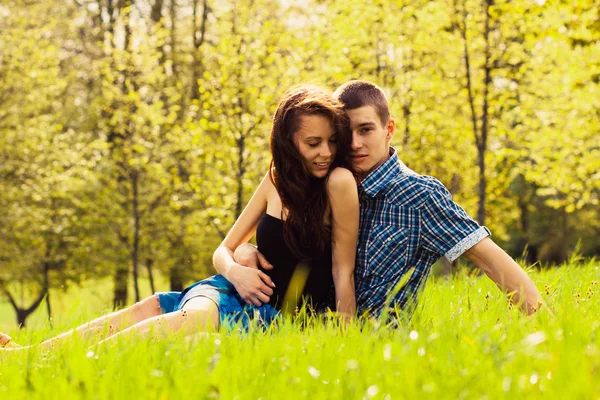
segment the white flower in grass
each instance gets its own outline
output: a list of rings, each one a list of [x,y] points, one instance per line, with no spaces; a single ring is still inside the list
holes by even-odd
[[[422,388],[424,392],[433,392],[435,389],[435,384],[432,382],[429,383],[424,385],[423,384]]]
[[[424,347],[420,347],[418,350],[418,355],[420,356],[424,356],[426,352],[425,353],[425,349]]]
[[[529,381],[532,384],[536,384],[538,381],[538,377],[537,373],[533,373],[530,378]]]
[[[87,352],[86,355],[87,358],[92,358],[95,354],[94,352],[90,350],[90,351]]]
[[[372,398],[378,394],[379,390],[377,386],[378,385],[373,385],[369,387],[366,392],[366,397],[368,398]]]
[[[410,332],[409,336],[411,340],[416,341],[418,339],[419,335],[417,331],[414,330]]]
[[[392,345],[389,343],[385,345],[383,351],[383,356],[384,360],[388,361],[391,359],[392,351]]]
[[[308,370],[309,374],[315,379],[319,377],[321,373],[320,372],[320,371],[315,368],[311,366],[310,366]]]
[[[546,336],[545,332],[541,331],[539,331],[529,335],[523,339],[522,343],[525,345],[535,346],[542,343],[546,340]]]
[[[509,377],[505,377],[503,380],[502,387],[505,392],[507,392],[510,390],[511,384],[511,378]]]
[[[163,377],[164,375],[164,374],[161,370],[155,369],[151,371],[150,374],[151,375],[155,377]]]
[[[357,360],[350,359],[352,360],[348,360],[346,364],[346,370],[355,370],[359,368],[359,364]]]

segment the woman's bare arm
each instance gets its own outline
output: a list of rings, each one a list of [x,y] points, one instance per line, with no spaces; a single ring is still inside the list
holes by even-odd
[[[222,275],[232,283],[244,301],[248,304],[260,305],[268,301],[273,292],[271,288],[275,286],[269,276],[257,269],[244,267],[233,260],[233,251],[241,244],[248,241],[255,232],[260,218],[267,208],[267,194],[271,183],[267,173],[245,208],[232,227],[221,244],[213,254],[213,264],[218,273]]]
[[[355,315],[356,311],[356,305],[354,279],[354,272],[359,223],[359,205],[357,187],[354,177],[349,170],[342,168],[336,168],[330,175],[327,186],[327,192],[331,210],[332,237],[332,261],[333,277],[335,288],[337,311],[348,317]]]

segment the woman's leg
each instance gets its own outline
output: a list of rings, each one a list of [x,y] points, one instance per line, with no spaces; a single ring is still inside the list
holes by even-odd
[[[206,297],[195,297],[186,302],[182,310],[160,315],[146,319],[122,331],[107,338],[99,343],[99,345],[108,343],[123,335],[139,335],[145,337],[161,337],[171,332],[179,331],[186,335],[194,334],[200,332],[208,332],[217,330],[219,325],[219,311],[214,301]]]
[[[89,339],[94,336],[101,340],[111,336],[118,332],[144,320],[160,315],[161,313],[159,302],[157,296],[153,295],[129,307],[108,314],[95,319],[80,326],[74,329],[42,342],[40,345],[43,349],[50,349],[55,347],[70,340],[73,334],[79,334],[85,339]],[[16,350],[28,348],[32,346],[13,347],[9,349],[7,345],[6,350]]]

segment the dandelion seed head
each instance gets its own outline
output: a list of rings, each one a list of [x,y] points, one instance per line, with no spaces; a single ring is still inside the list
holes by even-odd
[[[414,341],[418,339],[419,335],[417,331],[413,330],[414,331],[411,331],[409,335],[410,339]]]
[[[308,370],[309,374],[315,379],[319,377],[321,373],[320,372],[320,371],[315,368],[311,366],[310,366]]]

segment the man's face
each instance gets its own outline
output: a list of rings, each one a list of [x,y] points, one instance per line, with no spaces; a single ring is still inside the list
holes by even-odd
[[[389,145],[395,131],[395,122],[391,117],[386,123],[382,123],[380,118],[373,106],[365,106],[355,109],[346,111],[350,119],[350,124],[352,132],[352,151],[350,155],[353,167],[358,172],[360,179],[364,179],[367,175],[385,162],[389,157]]]

